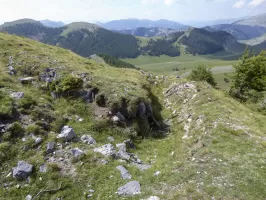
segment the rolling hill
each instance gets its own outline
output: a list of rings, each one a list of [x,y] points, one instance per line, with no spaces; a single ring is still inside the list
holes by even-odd
[[[135,57],[139,55],[138,46],[138,41],[134,36],[117,33],[104,29],[96,25],[82,22],[78,22],[67,25],[63,27],[57,28],[53,28],[45,26],[39,22],[33,20],[25,19],[7,23],[6,23],[0,27],[0,32],[8,32],[8,33],[26,37],[43,42],[44,43],[58,46],[69,49],[78,54],[86,57],[91,55],[100,53],[107,54],[117,57]]]
[[[0,33],[0,199],[16,200],[21,199],[45,200],[56,199],[72,200],[77,199],[124,200],[154,199],[159,198],[164,200],[189,199],[264,199],[266,195],[265,168],[265,144],[266,116],[250,108],[204,82],[195,82],[170,76],[160,76],[133,69],[115,68],[105,63],[99,63],[91,59],[82,57],[68,50],[13,35]],[[9,74],[9,70],[17,71]]]
[[[144,19],[143,20],[137,19],[124,19],[120,20],[116,20],[105,23],[98,23],[98,25],[110,30],[119,30],[117,31],[126,30],[130,30],[135,29],[140,27],[149,28],[155,27],[166,28],[177,30],[186,30],[190,27],[189,26],[176,22],[162,19],[162,20],[155,21]]]

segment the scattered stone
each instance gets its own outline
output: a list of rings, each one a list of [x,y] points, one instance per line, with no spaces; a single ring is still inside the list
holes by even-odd
[[[40,172],[42,173],[46,173],[47,171],[47,165],[46,164],[42,164],[39,169]]]
[[[26,198],[26,200],[32,200],[32,196],[31,195],[27,195]]]
[[[82,142],[86,144],[92,145],[96,144],[96,141],[92,136],[88,135],[83,135],[81,138]]]
[[[130,173],[129,173],[127,169],[124,168],[124,167],[120,165],[121,166],[117,166],[116,169],[118,169],[120,171],[121,175],[121,176],[124,180],[129,179],[133,178],[132,177]]]
[[[49,153],[53,153],[55,149],[55,143],[53,142],[48,142],[47,145],[47,150],[46,151],[49,155]]]
[[[101,159],[99,163],[103,165],[109,164],[108,163],[108,161],[103,159],[102,160]]]
[[[90,198],[92,198],[92,196],[94,195],[91,194],[87,195],[88,200]]]
[[[127,196],[136,195],[141,193],[140,185],[139,182],[135,181],[132,181],[124,185],[119,188],[118,189],[117,195],[118,193],[118,195]]]
[[[75,148],[71,150],[72,155],[76,158],[80,157],[80,156],[84,155],[84,152],[78,148]]]
[[[36,138],[35,143],[36,145],[40,145],[38,144],[42,143],[43,139],[41,138]]]
[[[158,176],[162,173],[160,171],[156,171],[154,174],[154,176]]]
[[[125,151],[126,153],[126,144],[124,143],[118,143],[120,144],[116,144],[116,147],[121,151]]]
[[[12,173],[14,178],[21,180],[21,179],[25,179],[32,173],[33,169],[33,165],[29,164],[24,161],[18,161],[17,167],[12,168]]]
[[[113,116],[111,120],[112,120],[113,123],[119,123],[120,121],[118,117],[117,116]]]
[[[113,142],[115,141],[114,137],[110,136],[106,139],[108,140],[106,141]]]
[[[23,84],[28,84],[32,83],[35,79],[34,77],[28,77],[24,78],[20,78],[19,81]]]
[[[91,189],[87,190],[91,193],[94,193],[95,191]]]
[[[61,132],[62,133],[58,135],[57,138],[60,139],[61,139],[66,142],[66,141],[70,141],[77,137],[75,133],[73,128],[68,126],[64,126]]]
[[[11,93],[10,97],[11,95],[11,97],[16,99],[20,99],[24,98],[24,93],[22,92],[15,92]]]
[[[106,156],[111,156],[115,157],[116,153],[115,148],[112,144],[107,144],[103,146],[102,147],[96,148],[95,147],[94,152],[98,152]]]

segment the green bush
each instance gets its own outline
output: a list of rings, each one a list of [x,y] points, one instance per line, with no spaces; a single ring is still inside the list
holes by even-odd
[[[8,130],[11,134],[11,137],[20,137],[24,135],[25,131],[25,130],[19,122],[15,122],[15,124],[14,122]]]
[[[63,78],[64,79],[54,81],[51,83],[49,87],[50,91],[55,91],[61,93],[65,93],[81,89],[83,86],[83,80],[77,77],[71,76],[67,76]]]
[[[200,66],[193,70],[192,71],[188,78],[191,80],[196,81],[205,81],[211,85],[214,86],[218,85],[217,84],[215,80],[211,71],[205,67],[201,65],[202,66]]]
[[[0,92],[0,119],[12,118],[13,110],[13,100],[6,94],[1,91]]]
[[[247,49],[244,53],[239,63],[234,66],[236,70],[235,76],[233,78],[233,85],[230,91],[230,95],[242,101],[246,101],[257,102],[262,98],[263,98],[262,92],[266,91],[266,51],[263,51],[257,56],[250,54],[249,50]]]

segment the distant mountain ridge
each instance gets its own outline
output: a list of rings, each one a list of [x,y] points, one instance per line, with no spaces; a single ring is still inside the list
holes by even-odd
[[[65,25],[63,22],[59,21],[52,21],[47,19],[45,20],[40,20],[40,22],[44,25],[48,27],[53,27],[54,28],[66,26]]]
[[[125,34],[130,34],[134,36],[145,37],[149,37],[164,36],[164,37],[168,36],[173,33],[177,31],[172,29],[166,28],[153,27],[151,28],[140,27],[132,30],[125,30],[117,31],[117,32]]]
[[[177,30],[186,30],[191,26],[189,26],[176,22],[163,19],[155,21],[144,19],[122,19],[120,20],[116,20],[105,23],[97,23],[98,25],[103,27],[104,28],[111,30],[121,31],[122,30],[130,30],[135,29],[141,27],[150,28],[154,27],[167,28]]]
[[[192,28],[186,31],[176,31],[169,29],[158,29],[154,28],[148,29],[137,29],[139,33],[136,32],[132,34],[145,34],[145,31],[154,30],[165,30],[169,31],[169,34],[161,37],[141,38],[136,38],[135,36],[128,34],[123,34],[105,29],[97,25],[84,22],[78,22],[72,23],[63,27],[54,28],[48,27],[37,21],[29,19],[23,19],[6,23],[0,26],[0,32],[5,32],[26,37],[43,42],[43,43],[61,47],[72,51],[82,56],[87,57],[94,54],[106,54],[118,58],[135,58],[141,55],[157,56],[166,55],[174,57],[180,55],[180,48],[184,46],[188,54],[201,54],[203,55],[221,52],[227,52],[227,54],[240,55],[244,50],[246,45],[239,43],[231,34],[219,30],[211,32],[204,29]],[[252,47],[256,52],[262,49],[266,46],[266,43]],[[113,59],[108,58],[109,61],[121,65]]]
[[[234,23],[233,24],[247,25],[252,26],[261,26],[266,27],[266,13],[262,14],[254,16],[253,16],[237,21]]]

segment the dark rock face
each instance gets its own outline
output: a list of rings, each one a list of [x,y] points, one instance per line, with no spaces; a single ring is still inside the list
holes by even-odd
[[[132,181],[124,185],[119,188],[118,189],[118,190],[117,194],[123,196],[129,196],[136,195],[141,193],[141,190],[139,182],[135,181]]]
[[[17,179],[22,180],[27,178],[29,177],[33,170],[33,165],[29,164],[24,161],[19,161],[17,165],[17,167],[15,167],[12,169],[13,177]]]

